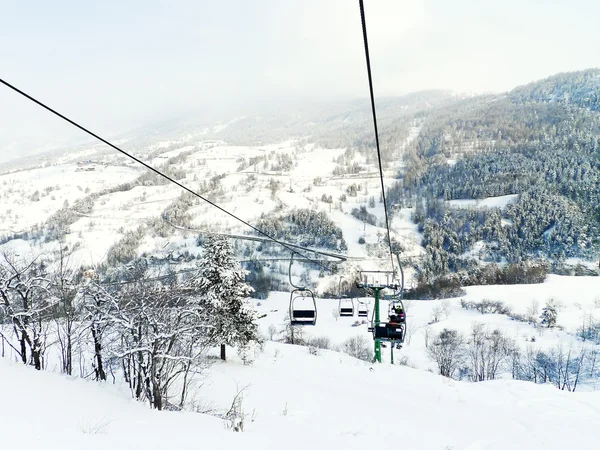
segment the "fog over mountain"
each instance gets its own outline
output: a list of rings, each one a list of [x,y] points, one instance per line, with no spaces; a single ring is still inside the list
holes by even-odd
[[[128,2],[106,2],[99,6],[69,2],[13,2],[4,5],[0,21],[1,77],[103,135],[114,137],[166,121],[199,113],[220,120],[253,113],[265,107],[294,109],[298,102],[308,103],[344,99],[364,98],[368,95],[358,3],[339,0],[246,1],[232,0],[208,4],[192,1],[165,2],[140,0]],[[540,2],[454,2],[415,0],[384,0],[366,3],[375,89],[377,97],[435,88],[479,92],[508,90],[520,84],[563,71],[600,66],[600,55],[587,50],[600,44],[600,32],[593,21],[600,13],[599,3],[587,0]],[[0,162],[45,150],[89,141],[76,130],[2,86],[0,96]]]

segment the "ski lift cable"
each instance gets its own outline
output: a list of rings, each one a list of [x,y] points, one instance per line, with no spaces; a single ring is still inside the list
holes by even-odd
[[[311,259],[284,243],[266,233],[206,198],[179,182],[139,159],[125,151],[81,125],[55,110],[1,78],[0,82],[17,93],[33,102],[67,122],[98,140],[162,177],[200,199],[242,223],[262,235],[285,248],[295,254],[313,262],[325,270],[330,271],[330,269],[317,260]]]
[[[387,205],[385,194],[385,189],[380,148],[377,123],[375,103],[374,98],[370,59],[367,35],[366,23],[363,0],[359,0],[359,5],[360,9],[363,35],[368,78],[370,95],[375,135],[376,146],[378,158],[379,170],[384,208],[388,241],[391,265],[392,270],[394,270],[394,261],[391,240]]]

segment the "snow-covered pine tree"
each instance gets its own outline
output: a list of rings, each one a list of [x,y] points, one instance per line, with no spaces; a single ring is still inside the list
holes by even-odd
[[[549,328],[555,326],[557,321],[557,312],[556,305],[552,299],[547,302],[545,306],[542,310],[541,319],[541,324],[546,326]]]
[[[258,332],[256,321],[256,313],[247,300],[254,288],[245,283],[245,272],[234,258],[231,244],[227,239],[220,236],[210,236],[205,241],[201,263],[200,270],[193,284],[200,289],[200,293],[205,299],[209,314],[214,341],[221,345],[221,359],[226,360],[225,345],[242,346],[250,342],[257,340]]]

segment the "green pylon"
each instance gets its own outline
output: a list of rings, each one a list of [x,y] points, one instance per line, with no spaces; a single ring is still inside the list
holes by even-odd
[[[381,287],[373,287],[375,300],[374,305],[374,326],[377,327],[380,321],[380,317],[379,304]],[[375,361],[380,363],[382,362],[381,351],[381,342],[379,339],[375,339],[375,346],[374,350],[375,354]]]

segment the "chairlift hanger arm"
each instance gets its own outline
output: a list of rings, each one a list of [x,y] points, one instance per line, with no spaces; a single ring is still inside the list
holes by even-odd
[[[294,253],[291,253],[291,257],[290,259],[288,272],[289,280],[290,285],[296,289],[302,291],[306,289],[305,287],[297,286],[293,283],[292,278],[292,268],[294,256]]]
[[[399,253],[396,253],[397,260],[399,269],[400,270],[401,280],[399,297],[402,298],[403,296],[404,290],[404,286],[405,278],[402,263],[401,264]]]

